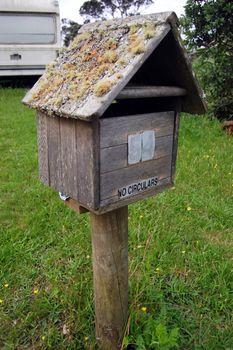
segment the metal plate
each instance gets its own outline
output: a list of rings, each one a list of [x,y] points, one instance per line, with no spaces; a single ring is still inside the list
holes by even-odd
[[[128,138],[128,164],[135,164],[141,161],[141,156],[142,146],[141,148],[142,142],[142,138],[141,140],[142,135],[140,134],[137,134],[133,135],[129,135]]]
[[[148,131],[143,132],[142,137],[142,156],[141,160],[144,161],[150,160],[154,158],[155,150],[155,132],[152,130]]]

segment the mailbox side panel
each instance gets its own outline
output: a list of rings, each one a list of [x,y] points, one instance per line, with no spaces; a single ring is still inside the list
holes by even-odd
[[[179,134],[180,116],[179,111],[176,111],[175,113],[174,126],[174,130],[173,145],[172,162],[172,181],[174,185],[174,181],[176,169],[176,164],[178,148],[178,138]]]
[[[98,163],[98,127],[97,123],[92,123],[84,122],[79,120],[48,116],[42,113],[38,113],[37,117],[38,139],[39,175],[42,182],[51,187],[57,191],[62,192],[79,202],[82,206],[92,209],[97,209],[99,204],[98,191],[98,176],[96,176],[96,171],[98,174]]]
[[[174,156],[173,152],[176,141],[174,137],[175,115],[175,111],[170,112],[162,112],[114,118],[107,118],[100,120],[100,205],[102,212],[122,206],[153,195],[172,185],[173,168],[176,166],[173,163]],[[142,135],[149,132],[154,132],[155,138],[155,150],[152,159],[138,162],[135,164],[129,164],[128,151],[129,153],[129,140],[136,135]],[[128,190],[127,196],[120,196],[120,192],[124,189]],[[139,191],[132,189],[141,182]]]

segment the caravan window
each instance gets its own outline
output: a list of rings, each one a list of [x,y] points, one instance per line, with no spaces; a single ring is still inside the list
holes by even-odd
[[[37,14],[0,14],[0,44],[48,44],[55,43],[55,30],[56,28],[55,17],[51,15]]]

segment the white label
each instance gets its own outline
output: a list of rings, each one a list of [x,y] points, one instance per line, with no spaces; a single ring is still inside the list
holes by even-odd
[[[142,161],[145,161],[150,160],[154,158],[155,148],[155,132],[150,130],[151,131],[147,131],[143,132],[142,137]]]
[[[141,134],[137,134],[133,135],[129,135],[128,138],[128,164],[135,164],[141,161],[141,144],[142,143],[141,138]]]
[[[123,199],[127,197],[132,196],[145,191],[153,188],[157,186],[158,182],[158,177],[154,177],[146,179],[142,180],[137,181],[139,182],[133,183],[131,184],[118,190],[118,197],[119,199]]]

